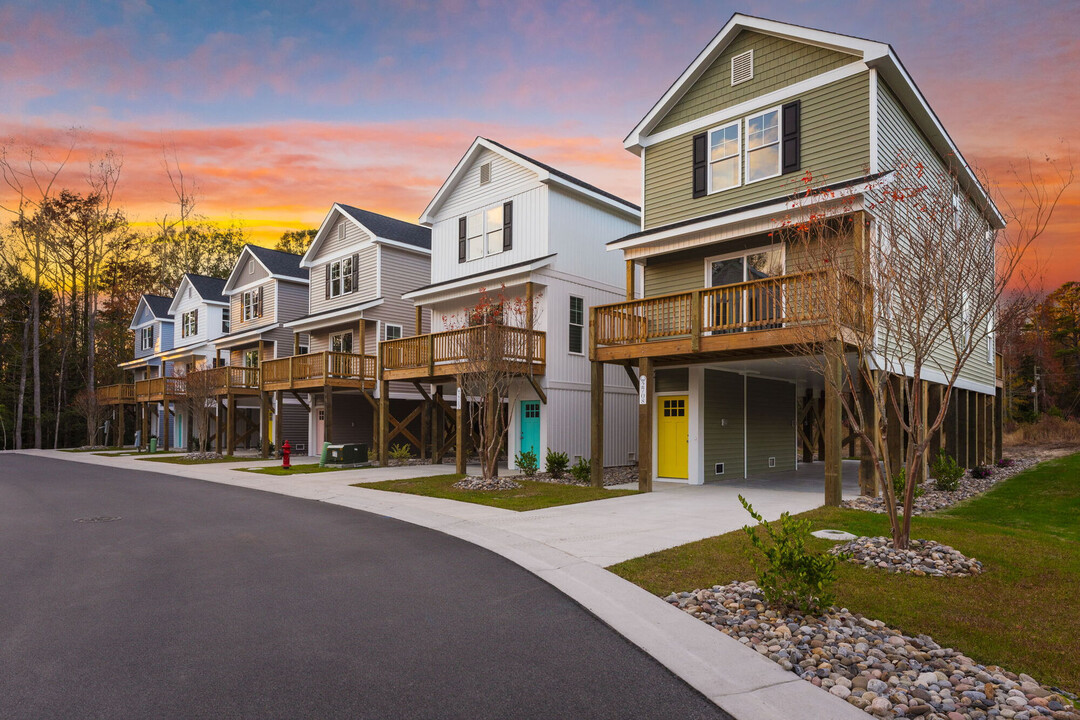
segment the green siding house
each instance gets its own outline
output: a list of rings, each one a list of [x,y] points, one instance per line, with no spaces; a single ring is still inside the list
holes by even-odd
[[[724,306],[725,298],[755,298],[755,282],[794,291],[816,270],[804,251],[775,239],[776,222],[808,175],[853,196],[851,258],[871,252],[872,208],[859,202],[861,189],[875,178],[887,178],[900,151],[916,156],[927,168],[948,171],[951,160],[959,160],[958,180],[969,204],[991,228],[1002,228],[1003,220],[888,44],[736,14],[630,132],[623,145],[642,159],[643,204],[640,230],[609,243],[609,251],[622,252],[627,265],[627,302],[592,308],[591,359],[596,364],[623,364],[639,381],[639,470],[645,486],[654,478],[696,484],[786,472],[825,456],[823,438],[841,438],[841,429],[818,420],[827,383],[791,351],[795,328],[784,307],[762,319],[748,305]],[[961,373],[953,398],[963,408],[952,414],[950,449],[969,467],[994,456],[992,420],[998,383],[992,346],[988,343]],[[839,498],[840,459],[824,470]],[[603,386],[595,383],[593,408],[602,402]]]

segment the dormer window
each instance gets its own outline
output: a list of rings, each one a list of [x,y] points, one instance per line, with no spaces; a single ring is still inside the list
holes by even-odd
[[[152,350],[154,347],[154,328],[152,325],[140,329],[140,348],[143,350]]]

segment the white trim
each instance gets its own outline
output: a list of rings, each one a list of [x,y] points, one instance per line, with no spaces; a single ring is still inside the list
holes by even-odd
[[[743,120],[744,125],[743,134],[745,141],[743,145],[743,170],[745,177],[745,184],[750,184],[781,176],[783,167],[782,148],[783,133],[782,122],[782,106],[778,105],[746,116]],[[777,139],[775,143],[770,143],[754,149],[749,148],[749,120],[766,115],[773,112],[777,114]],[[751,180],[749,176],[749,153],[769,147],[774,144],[777,148],[777,169],[774,174]]]
[[[783,103],[796,98],[812,90],[822,87],[867,71],[867,64],[861,61],[856,61],[753,98],[698,118],[638,139],[636,143],[624,142],[624,147],[632,152],[636,152],[635,148],[646,148],[685,134],[727,121],[753,112],[759,108]]]
[[[743,128],[741,120],[736,120],[709,129],[706,134],[706,147],[707,195],[715,194],[743,186],[743,165],[742,161],[743,137]],[[713,133],[725,130],[731,127],[735,127],[737,131],[736,143],[737,147],[736,153],[715,161],[711,159],[712,137]],[[722,162],[733,158],[737,161],[736,184],[726,187],[717,189],[713,187],[711,167],[716,162]]]
[[[351,253],[369,243],[386,243],[402,249],[426,255],[432,254],[430,248],[425,248],[378,236],[340,206],[339,202],[334,204],[326,215],[310,245],[298,265],[303,268],[310,268],[317,264],[338,258],[319,258],[318,254],[326,238],[324,233],[328,222],[335,212],[345,218],[367,235],[367,239],[361,241],[352,246]]]
[[[283,323],[283,327],[289,328],[298,331],[305,331],[316,330],[328,325],[335,325],[341,322],[353,319],[359,319],[363,317],[363,311],[383,304],[384,299],[380,297],[356,305],[340,309],[313,317],[301,318]]]
[[[556,256],[552,255],[534,261],[525,265],[509,268],[496,268],[489,272],[465,279],[445,283],[432,288],[419,289],[402,294],[402,299],[411,300],[425,300],[439,295],[443,293],[466,288],[474,290],[485,283],[494,280],[502,280],[519,275],[526,275],[538,269],[551,265]]]
[[[640,170],[641,180],[641,211],[639,215],[639,226],[640,230],[645,230],[645,202],[644,202],[646,183],[646,174],[645,170],[646,156],[646,148],[642,146],[640,154],[640,161],[641,166]]]
[[[280,324],[266,324],[250,330],[239,332],[235,335],[221,336],[214,341],[216,346],[222,349],[231,348],[257,338],[266,332],[282,327]]]
[[[879,150],[879,123],[878,72],[876,67],[871,67],[869,71],[869,91],[870,95],[869,102],[870,151],[870,162],[869,173],[874,174],[880,170]]]
[[[703,485],[705,478],[704,438],[705,378],[705,365],[695,365],[688,368],[688,406],[687,410],[688,428],[688,483],[692,485]]]
[[[384,322],[382,325],[382,333],[380,336],[380,342],[401,339],[405,337],[403,333],[403,325],[394,323]],[[386,332],[392,327],[397,329],[399,333],[398,338],[390,338],[386,337]]]
[[[376,245],[376,297],[383,297],[382,286],[382,270],[383,262],[381,245]]]
[[[588,308],[585,303],[585,298],[581,295],[568,294],[567,341],[567,354],[576,357],[584,357],[586,353],[586,347],[588,342],[586,333],[587,329]],[[570,327],[581,327],[581,343],[582,351],[576,352],[570,349],[569,334]],[[573,322],[571,317],[572,309],[572,301],[575,299],[580,300],[582,307],[582,322],[579,324]]]

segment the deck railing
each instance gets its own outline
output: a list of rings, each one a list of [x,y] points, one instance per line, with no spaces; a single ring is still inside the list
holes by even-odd
[[[102,386],[97,389],[96,394],[98,403],[108,404],[131,403],[135,401],[135,389],[134,384],[118,384]]]
[[[543,365],[546,360],[546,334],[542,331],[531,330],[510,326],[477,326],[472,327],[402,338],[381,343],[383,367],[389,370],[427,368],[434,374],[437,366],[480,360],[486,357],[497,357],[501,359],[533,365]]]
[[[135,400],[140,402],[179,397],[185,394],[185,377],[159,377],[136,381],[134,385],[134,392]]]
[[[263,361],[262,367],[264,385],[279,385],[315,381],[324,381],[331,382],[335,380],[356,381],[373,381],[376,375],[376,360],[375,356],[339,352],[325,351]]]
[[[828,317],[821,304],[831,297],[852,299],[859,285],[854,278],[844,278],[845,287],[830,294],[829,287],[835,277],[821,270],[775,277],[594,307],[594,339],[597,346],[636,344],[665,339],[737,332],[758,331],[818,322]]]
[[[238,391],[247,392],[254,392],[260,390],[260,371],[259,367],[235,366],[224,366],[220,367],[194,371],[190,375],[190,381],[200,387],[200,392],[204,391],[209,395],[220,395]]]

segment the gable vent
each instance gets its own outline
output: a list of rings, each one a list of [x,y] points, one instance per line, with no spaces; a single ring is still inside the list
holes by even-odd
[[[490,182],[491,178],[491,163],[487,162],[480,166],[480,184],[486,184]]]
[[[752,79],[754,75],[753,49],[732,57],[731,64],[731,85],[735,85]]]

